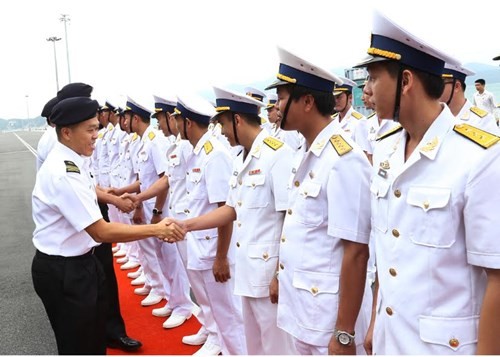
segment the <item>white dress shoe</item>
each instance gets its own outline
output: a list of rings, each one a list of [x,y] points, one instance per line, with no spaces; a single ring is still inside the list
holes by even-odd
[[[126,256],[126,251],[122,249],[119,250],[112,255],[115,257],[122,257]]]
[[[120,269],[123,270],[135,269],[136,268],[140,265],[139,264],[138,262],[129,261],[122,265],[121,265]]]
[[[134,292],[136,295],[140,295],[145,296],[150,294],[151,288],[149,287],[143,286],[145,287],[137,288],[134,291]]]
[[[144,285],[146,282],[146,278],[144,274],[142,272],[141,275],[137,278],[133,280],[132,279],[131,285],[135,286]]]
[[[141,275],[142,271],[142,267],[137,270],[138,271],[133,272],[129,272],[127,275],[128,278],[134,279],[138,278]]]
[[[125,256],[117,259],[116,258],[116,262],[119,264],[123,264],[128,262],[128,257]]]
[[[189,345],[202,345],[207,341],[208,335],[208,331],[202,326],[198,332],[196,334],[192,335],[184,336],[182,339],[182,343]]]
[[[141,305],[144,306],[149,306],[157,304],[163,300],[163,297],[150,292],[148,296],[144,299],[141,301]]]
[[[210,342],[207,342],[196,352],[192,355],[197,356],[216,355],[217,355],[221,352],[221,348],[220,346]]]
[[[180,326],[191,317],[191,314],[187,316],[178,315],[174,313],[163,323],[163,328],[167,329],[174,328]]]
[[[152,310],[152,314],[153,316],[162,317],[167,317],[171,315],[173,310],[168,306],[168,302],[164,307],[160,308],[157,308]]]

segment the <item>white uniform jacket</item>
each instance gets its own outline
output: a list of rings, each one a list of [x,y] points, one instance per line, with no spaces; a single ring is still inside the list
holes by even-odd
[[[337,122],[333,121],[321,131],[308,150],[304,147],[298,152],[288,184],[289,190],[289,207],[286,213],[280,247],[279,272],[278,326],[300,340],[309,344],[319,346],[327,346],[332,336],[336,321],[339,294],[339,283],[343,253],[342,239],[364,244],[368,244],[370,231],[370,198],[369,187],[370,165],[364,153],[342,130]],[[356,328],[356,336],[363,340],[368,322],[365,318],[363,329]]]
[[[269,296],[269,285],[275,274],[279,251],[279,245],[284,217],[284,212],[288,207],[288,191],[285,184],[291,172],[293,151],[288,145],[270,136],[266,130],[262,130],[254,141],[252,148],[243,162],[243,153],[238,156],[234,162],[233,171],[230,181],[230,192],[226,204],[234,208],[237,215],[231,243],[235,249],[235,294],[249,297],[260,298]]]
[[[482,267],[500,268],[500,255],[498,215],[500,203],[500,193],[494,189],[500,179],[500,145],[496,144],[487,150],[456,132],[458,130],[480,142],[494,144],[498,138],[492,135],[483,135],[476,129],[465,124],[454,127],[456,123],[448,107],[444,104],[442,112],[429,128],[420,143],[405,163],[404,156],[407,133],[403,129],[380,140],[373,157],[374,173],[371,184],[372,208],[372,237],[375,241],[379,287],[373,345],[375,354],[408,354],[433,355],[456,353],[475,354],[478,324],[485,285],[485,274]]]

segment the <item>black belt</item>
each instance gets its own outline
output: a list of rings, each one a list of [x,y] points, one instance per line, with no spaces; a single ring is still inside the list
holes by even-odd
[[[38,250],[36,250],[36,256],[40,258],[55,260],[71,260],[82,259],[90,257],[94,254],[95,248],[96,247],[92,247],[88,252],[82,255],[76,256],[70,256],[68,257],[56,255],[49,255],[42,252]]]

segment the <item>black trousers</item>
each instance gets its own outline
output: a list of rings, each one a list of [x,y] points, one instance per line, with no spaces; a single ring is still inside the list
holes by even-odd
[[[106,279],[106,287],[108,295],[108,299],[109,303],[108,310],[106,328],[106,334],[108,341],[110,340],[117,339],[126,335],[126,331],[124,321],[121,314],[119,301],[118,286],[114,269],[113,264],[112,244],[108,243],[103,243],[98,247],[96,247],[95,254],[101,263],[103,268]],[[99,202],[99,206],[104,219],[109,223],[108,210],[108,206]]]
[[[32,277],[35,291],[42,300],[56,338],[58,353],[62,355],[106,355],[106,320],[108,303],[104,272],[100,263],[94,255],[89,253],[79,257],[70,257],[50,256],[37,251],[32,263]]]

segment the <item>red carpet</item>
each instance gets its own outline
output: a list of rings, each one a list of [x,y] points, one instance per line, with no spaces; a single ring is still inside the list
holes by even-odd
[[[165,329],[161,326],[167,318],[153,316],[151,312],[155,308],[163,307],[167,301],[164,300],[155,306],[143,307],[139,304],[145,296],[140,296],[133,293],[135,287],[130,284],[132,280],[127,277],[127,273],[137,270],[120,270],[120,264],[116,263],[115,257],[115,271],[119,287],[120,302],[122,315],[125,321],[127,333],[130,337],[141,341],[143,345],[138,351],[129,353],[116,349],[108,349],[107,353],[111,355],[124,355],[128,354],[141,355],[190,355],[197,351],[201,346],[191,346],[183,344],[181,340],[183,336],[194,334],[199,330],[200,324],[194,315],[182,325],[176,328],[170,329]]]

